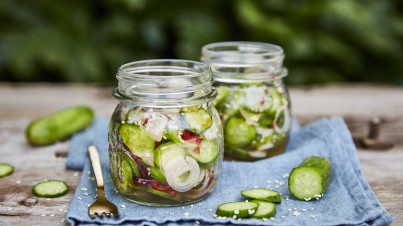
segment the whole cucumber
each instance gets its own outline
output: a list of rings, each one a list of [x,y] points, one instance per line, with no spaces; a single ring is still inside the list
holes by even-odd
[[[33,145],[46,145],[54,143],[57,141],[65,139],[77,132],[84,129],[90,125],[94,117],[92,109],[86,106],[75,106],[64,109],[60,111],[44,117],[36,119],[30,123],[27,127],[25,132],[26,138],[29,143]]]
[[[323,157],[314,156],[310,156],[305,159],[299,166],[294,168],[291,172],[288,181],[289,190],[292,195],[298,199],[307,201],[312,200],[318,199],[323,196],[323,195],[329,186],[331,181],[332,169],[331,164],[329,160]]]

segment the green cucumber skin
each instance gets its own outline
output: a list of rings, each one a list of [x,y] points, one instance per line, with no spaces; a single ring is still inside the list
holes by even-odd
[[[145,189],[150,193],[166,199],[179,201],[181,200],[181,196],[180,193],[176,193],[176,195],[172,196],[163,191],[159,191],[152,188],[152,187],[149,186]]]
[[[244,119],[235,117],[232,117],[226,122],[225,127],[224,134],[224,138],[227,144],[228,144],[235,147],[243,147],[247,146],[255,139],[257,132],[256,133],[256,128],[252,125],[248,125]]]
[[[299,166],[294,168],[291,172],[288,180],[289,188],[290,193],[295,197],[300,200],[313,199],[315,194],[309,197],[303,197],[298,194],[299,189],[296,185],[294,179],[293,172],[296,172],[298,170],[304,170],[304,168],[308,168],[313,170],[318,173],[321,177],[321,184],[322,190],[317,194],[321,195],[325,193],[330,184],[332,175],[332,169],[331,164],[329,160],[323,157],[314,156],[310,156],[305,159]]]
[[[49,198],[55,198],[60,197],[68,193],[68,184],[67,186],[66,182],[59,180],[50,180],[46,181],[38,183],[32,187],[32,192],[35,196]],[[65,186],[65,190],[59,193],[51,194],[44,194],[39,192],[37,188],[43,184],[44,183],[52,183],[54,182],[61,183]]]
[[[257,205],[251,205],[252,203],[250,202],[232,202],[228,203],[224,203],[217,207],[217,209],[216,213],[218,216],[227,217],[233,217],[235,214],[237,218],[243,218],[251,216],[252,215],[248,213],[250,209],[254,210],[255,213],[258,208],[258,204],[256,203],[254,203]],[[239,205],[249,205],[249,207],[248,208],[244,208],[242,209],[238,208],[236,209],[240,212],[237,214],[234,213],[235,210],[230,211],[228,210],[223,210],[224,205],[225,206],[232,205],[234,204]]]
[[[227,145],[225,145],[225,153],[229,154],[234,157],[241,160],[252,160],[252,158],[250,156],[248,151],[243,149],[234,147]]]
[[[84,129],[90,125],[94,117],[94,114],[90,107],[82,106],[76,106],[74,107],[70,107],[45,117],[39,118],[31,122],[26,129],[25,134],[28,142],[32,145],[46,145],[54,143],[57,141],[65,139],[69,137],[75,133]]]
[[[275,191],[264,188],[253,188],[255,189],[250,189],[242,191],[241,194],[243,197],[252,199],[264,201],[277,203],[281,203],[281,197],[279,193]],[[260,197],[257,196],[250,193],[254,193],[254,190],[261,190],[266,191],[274,194],[267,195]]]
[[[275,216],[276,214],[276,207],[274,203],[265,201],[257,200],[252,200],[250,201],[259,204],[259,206],[256,212],[256,213],[251,216],[252,218],[256,218],[260,219],[265,218],[270,218]],[[272,208],[272,210],[273,211],[264,213],[265,212],[261,211],[261,208],[264,208],[264,206],[268,206]]]
[[[0,170],[0,171],[4,171],[5,172],[1,172],[0,177],[0,178],[10,175],[14,172],[14,166],[11,165],[6,163],[0,163],[0,168],[3,168],[3,170]]]

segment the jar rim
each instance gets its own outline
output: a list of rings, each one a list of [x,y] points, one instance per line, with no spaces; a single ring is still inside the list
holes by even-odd
[[[119,67],[117,75],[116,74],[117,79],[128,79],[128,80],[145,78],[156,79],[162,78],[166,79],[168,76],[173,79],[178,78],[191,78],[201,76],[212,72],[210,66],[204,63],[195,61],[188,60],[174,59],[152,59],[150,60],[146,60],[136,61],[124,64]],[[167,72],[171,73],[173,74],[168,74]]]
[[[214,58],[212,59],[217,60],[216,58],[220,56],[224,58],[219,59],[225,59],[224,57],[229,57],[229,60],[234,61],[241,61],[244,63],[257,63],[270,62],[274,60],[272,59],[284,58],[284,54],[283,50],[280,46],[268,43],[257,42],[239,41],[231,41],[229,42],[221,42],[211,43],[206,45],[202,47],[202,57],[204,63],[209,58]]]

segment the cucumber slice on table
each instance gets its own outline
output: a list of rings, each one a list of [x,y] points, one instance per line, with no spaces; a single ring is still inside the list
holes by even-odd
[[[0,163],[0,178],[8,175],[12,174],[14,170],[14,167],[12,165],[5,163]]]
[[[63,181],[59,180],[47,180],[49,181],[40,182],[33,186],[32,190],[33,194],[40,197],[51,198],[59,197],[64,195],[68,193],[68,188],[67,184]]]
[[[255,138],[257,133],[256,132],[256,128],[252,125],[248,125],[244,119],[242,118],[235,117],[231,117],[227,122],[225,126],[224,133],[224,138],[227,144],[228,144],[235,147],[243,147],[249,145]]]
[[[217,143],[217,139],[209,140],[204,139],[200,144],[199,147],[197,147],[193,150],[188,153],[198,162],[205,165],[215,162],[215,161],[219,155],[218,145]]]
[[[254,199],[271,202],[280,203],[281,203],[281,199],[280,194],[276,191],[271,190],[264,188],[255,188],[251,189],[245,190],[241,192],[241,195],[246,198]]]
[[[185,146],[175,143],[171,142],[160,145],[154,152],[154,164],[162,169],[164,169],[167,163],[176,158],[177,157],[181,157],[179,156],[185,157],[186,153]]]
[[[59,140],[67,138],[73,134],[84,129],[90,125],[92,121],[94,116],[93,111],[89,107],[83,106],[77,106],[75,107],[71,107],[60,111],[45,117],[37,119],[31,122],[26,129],[25,134],[27,139],[30,144],[35,145],[46,145],[51,144]]]
[[[330,185],[331,177],[331,165],[329,160],[325,158],[316,156],[310,156],[303,161],[300,165],[292,170],[289,177],[288,184],[290,193],[298,199],[307,201],[311,200],[315,198],[320,198],[325,192]]]
[[[155,147],[155,142],[153,138],[145,130],[138,126],[134,125],[125,124],[120,126],[119,130],[119,134],[122,139],[124,144],[129,148],[132,153],[140,158],[148,165],[152,165],[153,161],[153,151]]]
[[[259,200],[251,200],[251,202],[259,204],[258,208],[256,212],[256,213],[251,216],[253,218],[260,218],[258,219],[266,218],[270,218],[275,216],[276,212],[276,207],[274,203],[272,202],[263,201]]]
[[[228,203],[224,203],[217,207],[217,209],[216,214],[219,216],[232,217],[236,216],[236,218],[241,218],[248,217],[252,215],[257,211],[259,204],[252,202],[230,202]]]
[[[211,117],[208,113],[207,111],[202,108],[197,108],[199,109],[192,109],[183,113],[186,120],[192,130],[196,132],[201,132],[211,127],[213,123],[213,121]]]

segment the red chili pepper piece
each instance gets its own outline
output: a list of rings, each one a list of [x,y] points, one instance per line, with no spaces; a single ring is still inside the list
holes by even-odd
[[[192,131],[184,130],[180,136],[182,139],[183,140],[190,143],[199,144],[203,141],[203,137],[202,139],[199,134],[191,132]]]

